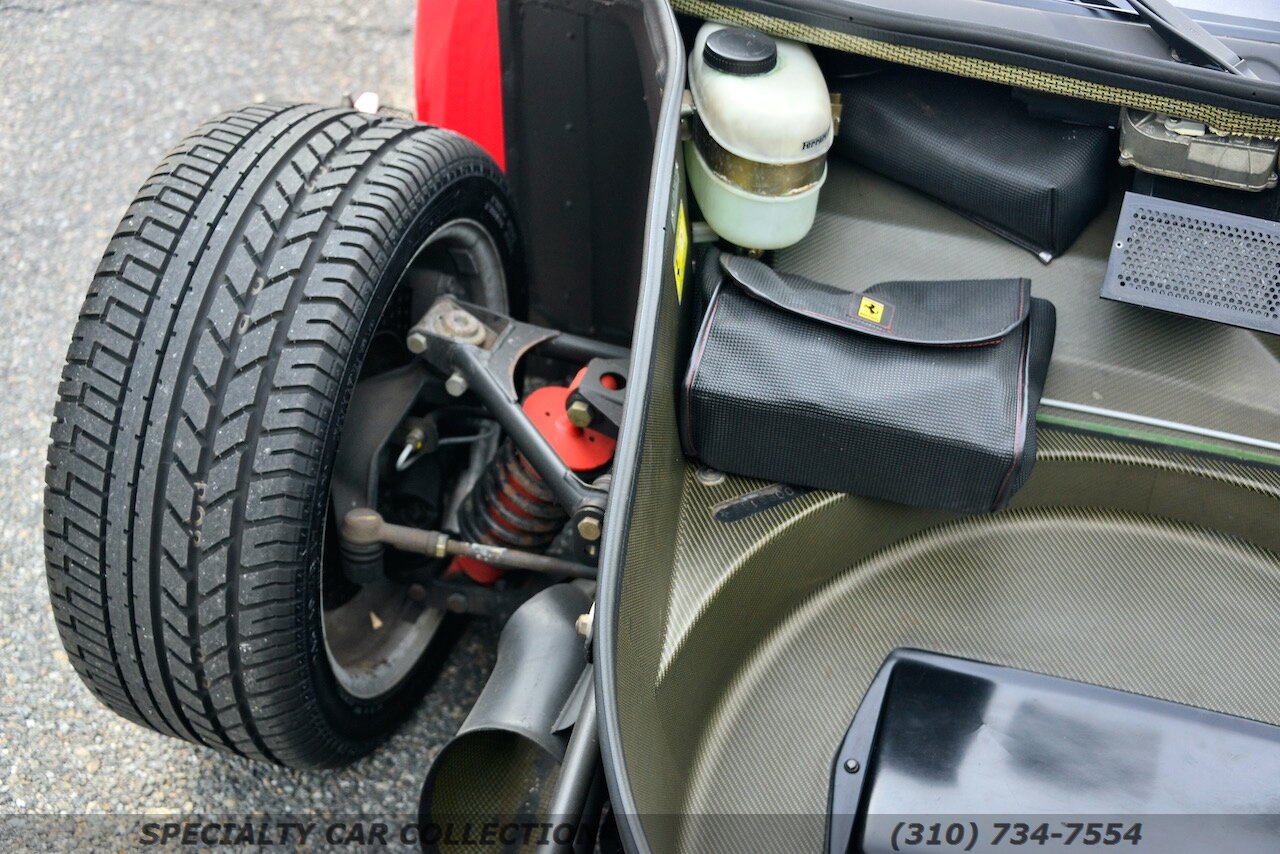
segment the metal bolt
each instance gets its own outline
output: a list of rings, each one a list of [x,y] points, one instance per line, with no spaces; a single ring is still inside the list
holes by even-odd
[[[427,346],[427,338],[425,334],[419,331],[411,331],[408,336],[406,342],[407,349],[414,354],[420,354],[424,352]]]
[[[699,483],[707,487],[718,485],[724,482],[725,478],[724,473],[707,466],[699,466],[695,472],[695,476]]]
[[[455,372],[446,380],[445,387],[446,391],[452,396],[459,397],[466,393],[468,389],[468,384],[466,378],[459,372]]]
[[[591,421],[591,407],[585,400],[576,400],[568,406],[566,411],[569,420],[575,427],[584,428],[588,427]]]
[[[685,90],[682,94],[681,101],[680,114],[682,118],[686,118],[696,115],[697,109],[691,91]]]
[[[465,338],[473,336],[480,331],[480,323],[473,315],[462,309],[454,309],[445,313],[442,317],[442,328],[448,334],[454,337]]]
[[[464,594],[455,592],[450,594],[446,599],[446,606],[449,611],[456,613],[461,613],[465,611],[467,606],[467,598]]]
[[[427,597],[427,590],[423,585],[414,583],[409,585],[407,592],[410,599],[416,602],[423,602]]]
[[[846,772],[852,774],[859,772],[861,767],[859,762],[855,759],[847,759],[843,766]]]
[[[575,628],[577,632],[581,637],[586,638],[590,636],[593,620],[593,606],[592,610],[577,617],[575,624]]]
[[[599,519],[593,516],[585,516],[578,521],[576,528],[578,533],[584,541],[594,542],[600,539],[602,532],[601,524]]]
[[[429,315],[431,327],[437,334],[452,338],[463,344],[482,345],[486,336],[486,328],[481,321],[465,309],[454,307],[433,315]]]

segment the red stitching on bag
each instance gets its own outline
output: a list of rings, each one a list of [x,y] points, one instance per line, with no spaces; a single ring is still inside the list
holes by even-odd
[[[1005,339],[1003,336],[992,340],[954,344],[948,344],[930,345],[943,349],[950,349],[971,348],[993,346],[1003,343]]]
[[[1025,448],[1026,430],[1026,419],[1030,415],[1024,416],[1024,411],[1026,400],[1026,387],[1031,331],[1031,321],[1028,313],[1020,355],[1016,419],[1016,427],[1011,464],[998,489],[992,508],[998,507],[1004,502],[1007,490],[1011,483],[1011,479],[1020,461]],[[1030,282],[1024,278],[1021,282],[1019,312],[1021,316],[1028,295]]]

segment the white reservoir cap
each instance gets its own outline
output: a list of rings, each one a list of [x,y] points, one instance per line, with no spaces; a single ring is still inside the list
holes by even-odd
[[[742,158],[765,164],[780,165],[808,161],[828,153],[834,138],[830,98],[822,73],[808,46],[743,28],[707,23],[698,33],[690,59],[689,83],[700,119],[712,138],[724,149]]]

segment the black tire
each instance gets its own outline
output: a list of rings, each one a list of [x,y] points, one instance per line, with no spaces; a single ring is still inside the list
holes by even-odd
[[[121,715],[158,731],[228,752],[294,767],[325,767],[349,762],[376,748],[427,689],[442,652],[435,641],[409,675],[381,697],[357,698],[338,684],[326,653],[320,592],[331,473],[347,402],[389,301],[428,236],[452,220],[479,223],[500,252],[508,286],[514,288],[521,262],[510,198],[501,172],[476,145],[450,132],[393,118],[318,106],[247,107],[208,122],[180,144],[145,183],[108,246],[75,329],[59,391],[46,477],[46,546],[48,585],[62,640],[74,667],[95,695]]]

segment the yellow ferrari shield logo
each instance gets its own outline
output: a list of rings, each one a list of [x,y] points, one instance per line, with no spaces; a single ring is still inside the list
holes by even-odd
[[[883,324],[885,319],[885,305],[881,303],[864,296],[860,301],[857,313],[857,317],[879,324]]]

